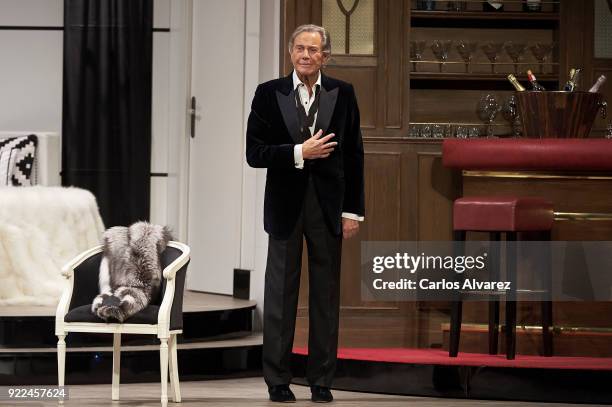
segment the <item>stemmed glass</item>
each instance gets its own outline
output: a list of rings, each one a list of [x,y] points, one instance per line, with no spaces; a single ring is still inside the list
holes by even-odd
[[[548,56],[552,51],[555,45],[554,41],[553,43],[537,43],[529,47],[534,56],[538,61],[540,65],[539,73],[543,73],[543,66],[546,61]]]
[[[495,73],[495,63],[497,62],[498,54],[502,51],[504,43],[502,42],[488,42],[481,47],[483,51],[491,63],[491,69],[492,73]]]
[[[505,120],[506,120],[510,123],[512,130],[512,136],[516,138],[521,137],[521,121],[520,116],[518,110],[518,105],[516,95],[512,95],[505,100],[502,110],[502,114]]]
[[[462,40],[457,43],[456,49],[465,63],[466,73],[470,72],[469,71],[469,65],[472,59],[472,55],[476,50],[477,46],[477,42],[475,42]]]
[[[520,43],[509,41],[505,45],[505,49],[508,54],[514,63],[514,67],[515,73],[518,73],[518,64],[523,56],[527,49],[527,43]]]
[[[440,62],[439,66],[440,72],[442,72],[444,63],[448,60],[448,54],[451,48],[453,41],[451,40],[434,40],[432,44],[431,48],[435,56],[438,60]]]
[[[459,125],[456,129],[456,138],[465,139],[469,138],[468,137],[468,127]]]
[[[440,124],[434,124],[432,127],[432,137],[435,138],[444,138],[444,126]]]
[[[423,53],[426,46],[426,41],[422,40],[411,40],[410,43],[410,56],[413,63],[413,71],[416,72],[417,70],[417,62],[422,60]]]
[[[479,101],[477,110],[479,117],[487,126],[487,137],[493,137],[493,129],[492,124],[495,118],[500,111],[502,107],[498,102],[495,96],[491,94],[486,94],[481,97]]]

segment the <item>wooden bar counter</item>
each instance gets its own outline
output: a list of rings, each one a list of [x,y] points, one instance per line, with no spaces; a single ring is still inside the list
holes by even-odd
[[[445,166],[462,171],[462,196],[489,195],[504,195],[537,196],[549,199],[554,205],[555,217],[552,240],[605,241],[612,240],[612,140],[598,139],[471,139],[464,140],[450,139],[443,142],[443,162]],[[578,356],[612,356],[612,302],[580,302],[564,303],[556,302],[554,308],[555,344],[556,354]],[[539,353],[537,325],[539,320],[539,312],[536,304],[524,303],[519,306],[519,326],[518,353]],[[472,303],[466,320],[478,323],[484,310],[483,304]],[[467,351],[471,351],[470,344],[481,347],[479,329],[474,329],[472,341],[466,340]],[[484,235],[476,238],[487,239]],[[520,326],[525,327],[521,333]]]

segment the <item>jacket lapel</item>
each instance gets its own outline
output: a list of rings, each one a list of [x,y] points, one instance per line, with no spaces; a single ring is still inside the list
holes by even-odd
[[[299,125],[297,117],[297,112],[296,108],[295,95],[292,84],[292,76],[285,77],[280,89],[276,90],[276,98],[283,117],[284,122],[292,139],[294,140],[296,144],[302,143],[299,131]]]
[[[315,128],[315,132],[322,128],[324,137],[327,133],[335,107],[337,99],[339,88],[329,89],[331,86],[326,76],[322,74],[321,82],[322,84],[320,92],[319,110],[317,115],[317,119]]]

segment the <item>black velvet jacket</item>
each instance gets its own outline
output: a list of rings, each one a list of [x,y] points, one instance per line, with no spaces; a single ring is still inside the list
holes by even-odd
[[[364,201],[363,148],[360,126],[359,112],[353,86],[347,83],[321,74],[320,104],[314,132],[323,129],[323,136],[334,132],[332,140],[339,143],[329,157],[321,159],[305,160],[304,170],[295,168],[294,157],[294,146],[301,143],[297,110],[291,75],[264,83],[259,85],[255,93],[248,121],[246,140],[246,159],[250,166],[257,168],[268,168],[264,208],[264,228],[271,236],[281,239],[289,238],[301,211],[309,174],[311,175],[327,225],[334,234],[341,234],[341,213],[346,212],[364,216]]]

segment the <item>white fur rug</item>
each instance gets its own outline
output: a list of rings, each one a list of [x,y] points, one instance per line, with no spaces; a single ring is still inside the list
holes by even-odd
[[[55,305],[59,301],[65,280],[60,273],[64,264],[83,251],[99,244],[104,229],[95,198],[89,191],[76,188],[68,188],[36,186],[32,187],[10,187],[0,188],[0,305]]]

